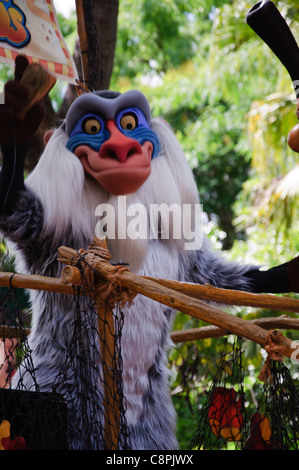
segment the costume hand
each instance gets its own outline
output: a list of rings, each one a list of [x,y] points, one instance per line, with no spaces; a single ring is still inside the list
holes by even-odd
[[[5,104],[0,105],[0,143],[7,145],[11,145],[29,142],[37,130],[44,116],[44,106],[42,102],[37,103],[32,106],[22,121],[18,120],[16,117],[17,112],[24,106],[29,95],[29,89],[20,83],[23,74],[28,65],[28,59],[24,56],[17,56],[15,60],[15,79],[7,82],[4,88]]]
[[[251,283],[251,290],[256,293],[288,293],[290,292],[299,293],[299,256],[290,261],[274,267],[265,271],[257,269],[252,269],[245,274]]]
[[[286,263],[286,265],[288,273],[290,288],[290,292],[292,292],[299,293],[299,256]]]

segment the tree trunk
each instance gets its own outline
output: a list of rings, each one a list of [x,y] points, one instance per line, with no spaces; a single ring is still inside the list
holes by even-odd
[[[95,90],[108,89],[113,69],[117,30],[118,4],[118,0],[85,0],[81,2],[84,6],[86,29],[89,44],[88,53],[88,59],[89,69],[86,77],[83,76],[82,67],[82,59],[79,38],[77,40],[73,57],[77,68],[80,81],[87,81],[87,88]],[[68,84],[62,105],[56,114],[49,98],[45,98],[46,113],[45,117],[32,142],[26,161],[26,170],[30,172],[35,166],[44,148],[44,143],[43,139],[45,131],[52,127],[59,125],[60,121],[64,118],[70,105],[77,96],[76,87]]]
[[[79,37],[77,41],[74,54],[74,59],[78,72],[80,81],[85,82],[87,87],[94,90],[103,90],[109,88],[114,62],[114,57],[117,34],[118,0],[87,0],[83,1],[85,17],[86,29],[89,44],[88,59],[88,69],[85,78],[83,75],[81,55]],[[58,114],[59,119],[64,117],[68,108],[77,95],[75,87],[69,84],[64,99]],[[92,41],[96,38],[96,44]]]
[[[113,69],[114,61],[114,56],[117,34],[118,0],[103,0],[95,2],[93,14],[95,24],[97,31],[98,47],[101,61],[100,74],[98,81],[94,86],[98,89],[108,89]]]

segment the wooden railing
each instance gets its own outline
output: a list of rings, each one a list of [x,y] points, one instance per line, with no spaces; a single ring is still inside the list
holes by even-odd
[[[115,304],[130,304],[136,295],[143,295],[171,308],[208,323],[210,326],[172,333],[173,342],[179,342],[224,335],[230,333],[255,342],[266,349],[269,359],[280,360],[293,354],[299,354],[299,345],[282,334],[277,328],[288,329],[299,329],[299,319],[284,316],[248,321],[229,313],[213,305],[217,302],[226,305],[247,306],[299,313],[299,299],[221,289],[206,285],[198,285],[142,276],[132,273],[123,265],[115,266],[110,263],[111,256],[107,248],[105,239],[94,238],[87,251],[82,249],[77,251],[69,247],[59,247],[57,260],[65,264],[60,279],[56,278],[0,272],[0,286],[39,290],[74,295],[74,286],[83,286],[84,295],[94,296],[99,317],[99,320],[105,311],[105,322],[98,322],[100,346],[104,342],[100,340],[105,337],[105,343],[112,348],[114,343],[114,335],[112,311]],[[102,357],[108,358],[108,362],[103,370],[106,381],[105,396],[107,419],[112,425],[105,427],[104,438],[110,449],[117,449],[118,436],[115,430],[119,429],[118,423],[117,404],[115,400],[115,385],[111,372],[115,367],[113,355],[101,350]],[[107,316],[107,303],[111,308],[111,317]]]

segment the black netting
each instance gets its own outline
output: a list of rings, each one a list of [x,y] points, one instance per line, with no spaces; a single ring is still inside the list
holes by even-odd
[[[206,400],[204,406],[200,409],[198,427],[192,439],[192,448],[204,450],[213,450],[227,448],[227,443],[234,441],[237,448],[242,448],[244,444],[244,437],[246,434],[247,423],[245,417],[245,397],[243,384],[244,380],[244,369],[242,363],[242,341],[239,337],[233,338],[229,337],[223,339],[224,343],[219,361],[215,364],[216,370],[211,386],[206,395]]]
[[[123,314],[119,306],[112,310],[107,302],[101,303],[101,309],[95,301],[80,288],[76,288],[74,295],[75,302],[74,335],[67,358],[64,366],[56,378],[53,389],[58,391],[62,386],[67,389],[64,398],[72,404],[70,414],[74,413],[70,418],[72,424],[69,428],[69,438],[75,448],[91,449],[129,449],[129,443],[125,415],[125,400],[123,392],[122,376],[121,336],[123,321]],[[75,380],[69,381],[69,371],[73,371]]]
[[[0,450],[50,450],[67,448],[67,435],[66,431],[67,415],[66,404],[62,396],[53,393],[44,393],[40,392],[32,359],[27,337],[27,330],[23,321],[23,315],[19,303],[16,290],[12,288],[4,289],[0,300],[1,334],[0,395]],[[23,374],[31,374],[31,386],[26,390],[22,383]],[[16,386],[12,389],[12,381],[17,369],[22,370],[20,378]]]
[[[242,364],[242,347],[243,339],[229,336],[223,339],[223,348],[221,356],[216,366],[216,371],[206,396],[205,402],[199,411],[199,417],[198,426],[192,441],[192,448],[202,450],[234,449],[247,450],[298,450],[299,442],[299,383],[292,378],[289,368],[282,363],[275,361],[270,361],[271,366],[269,380],[264,384],[259,382],[254,393],[251,385],[244,385],[244,368]],[[254,394],[254,404],[252,399]]]
[[[263,392],[259,398],[258,407],[257,411],[251,417],[251,431],[245,449],[282,450],[299,450],[299,386],[292,378],[289,369],[282,363],[275,361],[271,361],[271,380],[265,386]]]
[[[36,381],[35,372],[31,357],[31,351],[28,344],[27,337],[27,329],[23,320],[23,313],[20,307],[16,289],[11,287],[6,289],[2,289],[2,295],[0,299],[0,312],[1,324],[0,328],[1,348],[0,372],[1,376],[0,388],[9,388],[11,384],[11,379],[22,362],[24,368],[27,367],[31,375],[33,384],[33,390],[38,392],[38,385]]]
[[[22,320],[22,313],[19,307],[16,292],[13,288],[8,289],[0,301],[2,320],[2,362],[0,369],[2,380],[0,392],[0,449],[63,449],[72,448],[88,450],[93,449],[129,449],[129,445],[125,415],[125,402],[123,394],[122,376],[121,335],[124,315],[118,306],[112,310],[107,302],[96,297],[95,293],[83,288],[74,288],[73,333],[65,363],[53,381],[52,392],[41,392],[37,377],[39,372],[35,370],[32,352],[27,339],[27,332]],[[18,369],[18,380],[16,385],[12,376]]]

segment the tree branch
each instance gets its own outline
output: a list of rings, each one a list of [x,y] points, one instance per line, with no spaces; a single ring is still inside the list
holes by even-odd
[[[189,329],[178,331],[173,331],[171,334],[171,338],[174,343],[176,343],[213,338],[224,336],[227,334],[227,331],[221,328],[214,326],[204,326],[202,327]],[[287,316],[283,315],[279,317],[274,317],[262,318],[251,320],[247,320],[267,330],[276,329],[295,330],[299,330],[299,319],[295,319]]]
[[[206,304],[194,298],[163,285],[148,278],[142,277],[132,273],[128,270],[116,271],[122,266],[116,267],[111,265],[105,253],[109,253],[105,246],[105,240],[99,239],[95,237],[89,247],[89,250],[79,250],[81,256],[78,256],[78,252],[68,247],[60,247],[58,260],[68,265],[76,265],[80,266],[80,263],[87,263],[98,275],[102,279],[112,286],[114,282],[119,287],[121,286],[132,291],[150,298],[175,310],[182,312],[218,327],[222,328],[226,331],[253,341],[259,344],[263,347],[269,346],[269,337],[275,345],[275,358],[278,357],[280,345],[283,356],[290,357],[298,346],[289,339],[281,335],[277,335],[275,331],[270,333],[266,330],[257,325],[225,312],[219,309]],[[269,358],[272,352],[268,350]]]

